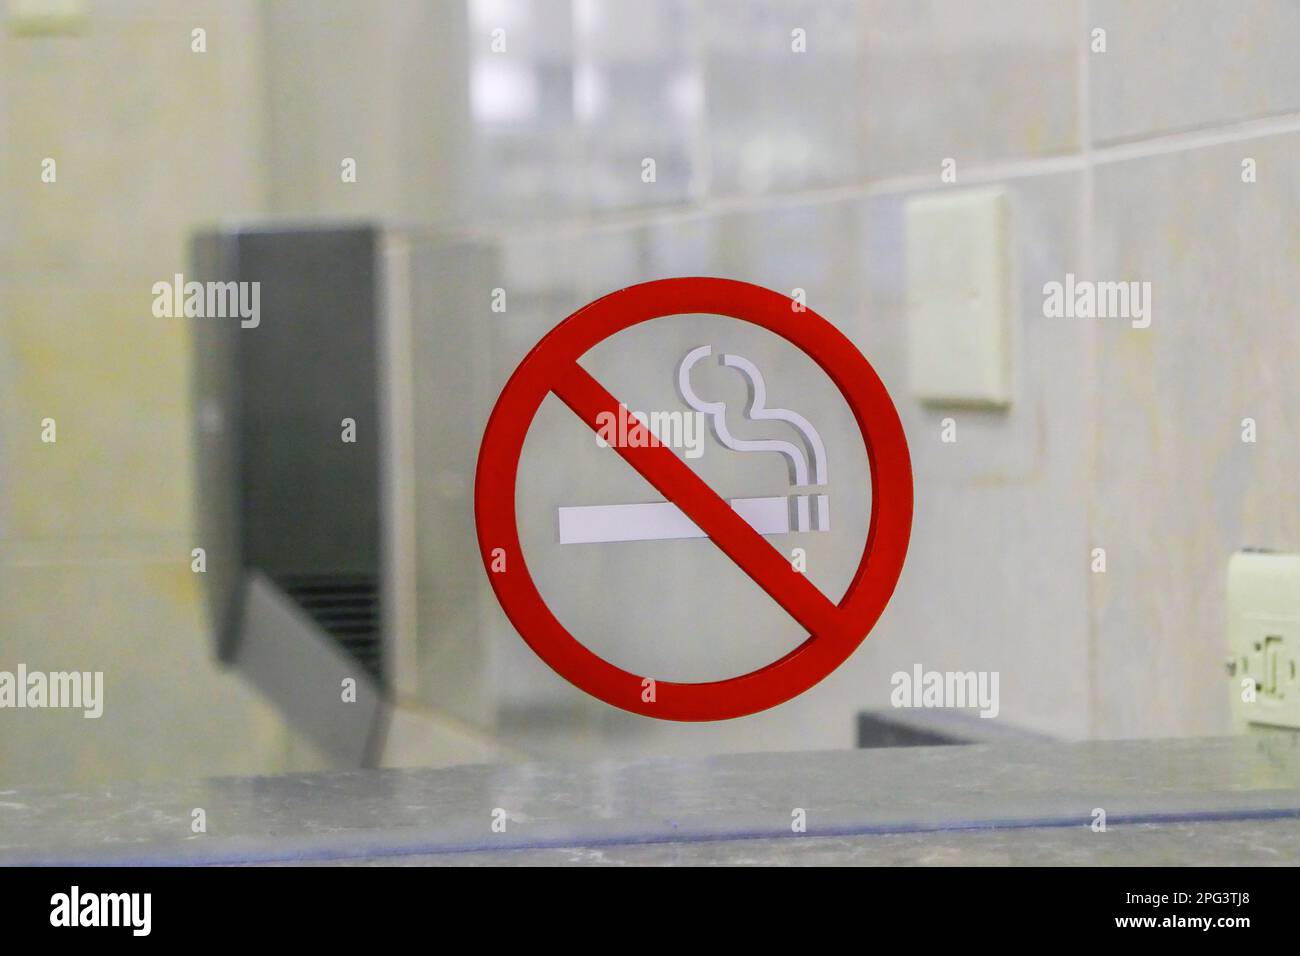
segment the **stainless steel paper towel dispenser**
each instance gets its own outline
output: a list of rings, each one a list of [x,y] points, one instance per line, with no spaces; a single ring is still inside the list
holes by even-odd
[[[255,320],[213,313],[198,301],[192,310],[195,380],[197,546],[205,549],[207,594],[218,656],[237,668],[278,706],[290,722],[341,764],[383,763],[395,721],[402,719],[402,653],[412,654],[416,573],[410,537],[414,523],[412,340],[442,335],[465,283],[437,283],[437,273],[487,252],[471,244],[359,225],[305,228],[239,228],[201,234],[192,242],[194,275],[184,277],[187,293],[211,298],[244,293],[259,306]]]

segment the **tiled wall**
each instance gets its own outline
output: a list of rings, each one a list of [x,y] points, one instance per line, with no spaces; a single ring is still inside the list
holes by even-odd
[[[1286,410],[1300,398],[1286,368],[1295,316],[1300,88],[1290,53],[1300,35],[1295,5],[1044,3],[872,3],[663,5],[652,10],[692,35],[692,53],[645,66],[641,82],[659,89],[702,87],[701,123],[673,113],[680,141],[695,137],[686,170],[677,152],[652,186],[638,181],[634,150],[601,150],[616,129],[589,120],[580,141],[582,168],[615,169],[625,196],[617,225],[604,224],[590,195],[575,194],[559,217],[518,197],[484,213],[518,220],[535,239],[506,238],[508,285],[549,321],[604,290],[662,274],[718,272],[782,289],[798,286],[863,347],[900,401],[917,471],[917,524],[901,589],[870,642],[814,696],[723,731],[654,730],[678,745],[848,744],[851,710],[887,701],[887,676],[918,661],[935,668],[1001,670],[1005,720],[1057,734],[1116,736],[1203,734],[1226,731],[1223,594],[1227,557],[1242,546],[1300,547],[1292,474],[1296,448]],[[1014,211],[1009,250],[1017,266],[1017,399],[1006,413],[939,410],[918,405],[907,391],[904,208],[911,195],[1000,182]],[[1043,317],[1043,285],[1067,274],[1153,283],[1153,328],[1132,330],[1125,320],[1059,320]],[[512,701],[547,682],[505,628],[501,653],[519,669]],[[538,149],[529,181],[563,183],[573,163]],[[548,325],[516,314],[499,335],[532,340]],[[1245,415],[1270,423],[1255,446],[1239,441]],[[962,438],[955,447],[939,444],[940,418],[957,417]],[[471,43],[486,50],[491,17],[472,18]],[[807,29],[807,53],[789,52],[792,27]],[[940,183],[940,162],[957,160],[957,184]],[[1258,182],[1242,182],[1244,157],[1257,160]],[[1091,571],[1094,548],[1106,548],[1108,571]],[[606,60],[629,54],[611,41]],[[541,136],[568,127],[540,122]]]
[[[1005,720],[1064,736],[1222,733],[1226,725],[1224,581],[1229,553],[1245,545],[1299,548],[1290,409],[1298,396],[1286,364],[1295,316],[1300,88],[1292,54],[1300,29],[1291,3],[897,2],[665,4],[621,22],[639,35],[661,35],[667,21],[692,37],[692,56],[671,56],[642,77],[657,89],[700,87],[702,123],[666,111],[662,122],[693,143],[688,168],[662,163],[657,184],[640,183],[634,149],[604,149],[626,132],[589,118],[569,162],[543,149],[515,151],[536,160],[525,179],[560,183],[573,167],[615,169],[627,197],[614,227],[592,211],[602,205],[576,191],[560,214],[515,196],[481,213],[525,225],[531,241],[504,230],[509,286],[548,318],[622,283],[663,275],[717,272],[781,289],[807,288],[811,302],[857,340],[899,400],[916,468],[917,512],[909,563],[896,598],[869,642],[818,691],[779,711],[715,731],[658,730],[676,745],[841,745],[849,741],[848,716],[857,706],[885,704],[889,674],[919,661],[929,668],[1000,670]],[[919,193],[993,183],[1003,186],[1012,208],[1009,253],[1015,265],[1015,401],[1005,413],[933,409],[909,397],[906,367],[906,269],[902,257],[906,202]],[[1069,272],[1083,278],[1152,282],[1153,326],[1134,330],[1125,319],[1045,319],[1042,287]],[[491,16],[472,17],[471,44],[487,59]],[[521,137],[569,129],[558,117],[513,129]],[[960,423],[957,445],[939,443],[939,421],[950,414]],[[1267,423],[1258,443],[1240,442],[1243,417]],[[520,656],[518,691],[546,683]],[[940,163],[955,159],[958,183],[940,183]],[[789,50],[795,27],[807,30],[807,53]],[[612,41],[594,58],[617,59],[629,48]],[[1242,160],[1255,159],[1259,181],[1242,182]],[[1092,573],[1093,548],[1106,549],[1107,571]],[[490,163],[480,167],[479,190],[496,185]],[[658,148],[658,125],[644,139],[646,155]]]
[[[809,302],[857,341],[895,395],[913,450],[918,504],[911,553],[897,595],[869,642],[817,691],[776,712],[717,729],[652,728],[611,718],[617,732],[650,748],[848,746],[855,710],[887,702],[890,672],[911,667],[1000,670],[1003,720],[1070,737],[1213,733],[1227,730],[1223,595],[1227,556],[1243,544],[1300,550],[1293,363],[1300,284],[1300,11],[1288,0],[1114,2],[1095,0],[519,2],[349,4],[339,1],[179,5],[96,3],[82,38],[0,39],[0,99],[4,104],[3,337],[2,662],[102,654],[140,676],[138,704],[104,727],[105,751],[88,755],[72,735],[0,735],[7,777],[73,762],[82,774],[275,765],[287,746],[281,731],[240,686],[210,672],[187,563],[189,507],[185,341],[148,315],[148,284],[183,267],[183,239],[197,223],[220,216],[357,217],[484,227],[499,235],[513,317],[500,327],[501,364],[574,307],[623,282],[708,271],[809,293]],[[1003,186],[1012,210],[1009,251],[1015,264],[1015,401],[1003,412],[932,409],[909,397],[904,209],[913,195],[992,183]],[[1153,324],[1043,317],[1041,286],[1065,275],[1152,282]],[[551,679],[511,635],[504,686]],[[210,31],[206,59],[188,52],[188,28],[201,16]],[[39,184],[41,156],[59,155],[59,186]],[[57,447],[33,439],[45,414],[59,418]],[[940,418],[958,419],[958,444],[939,442]],[[358,183],[340,184],[339,162],[358,159]],[[1259,442],[1240,442],[1243,417],[1257,419]],[[1090,572],[1094,547],[1107,549],[1107,573]],[[955,160],[957,183],[940,182],[940,163]],[[1243,159],[1254,159],[1258,181],[1242,182]],[[642,181],[643,159],[656,159],[655,182]]]
[[[267,213],[280,220],[316,217],[357,219],[380,218],[389,222],[431,222],[453,217],[470,202],[464,192],[470,167],[468,105],[465,95],[468,57],[465,4],[451,1],[365,3],[344,0],[260,0],[247,37],[266,40],[253,100],[267,131],[264,150],[250,157],[267,181]],[[356,160],[356,180],[342,189],[341,164],[346,159]]]
[[[1094,539],[1110,546],[1117,561],[1093,586],[1095,669],[1092,730],[1101,735],[1206,733],[1223,728],[1226,694],[1222,677],[1226,553],[1243,545],[1294,551],[1300,548],[1300,502],[1294,477],[1300,460],[1296,414],[1300,385],[1289,371],[1297,344],[1300,289],[1300,72],[1293,50],[1300,33],[1300,10],[1294,3],[1256,1],[1227,8],[1211,3],[1096,4],[1090,15],[1095,22],[1131,20],[1131,38],[1112,28],[1112,55],[1090,58],[1090,124],[1093,131],[1090,250],[1095,273],[1151,280],[1156,312],[1148,331],[1102,325],[1096,337],[1095,452],[1090,496]],[[1242,443],[1242,419],[1257,421],[1258,443]],[[1255,160],[1257,182],[1243,183],[1243,161]]]
[[[189,398],[189,344],[183,321],[153,317],[151,284],[186,269],[186,241],[197,222],[262,212],[265,204],[261,100],[262,55],[256,3],[204,2],[181,14],[174,3],[161,1],[90,4],[74,34],[30,36],[0,31],[0,195],[4,202],[0,243],[0,669],[104,671],[104,716],[86,720],[79,711],[0,711],[0,782],[64,782],[126,777],[264,771],[287,766],[292,746],[273,710],[215,664],[190,562],[192,473]],[[191,53],[191,30],[207,28],[208,53]],[[42,159],[55,158],[57,181],[42,183]],[[56,443],[40,441],[44,418],[55,419]]]

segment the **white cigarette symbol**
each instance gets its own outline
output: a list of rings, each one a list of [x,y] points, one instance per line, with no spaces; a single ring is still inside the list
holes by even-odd
[[[792,486],[825,485],[827,481],[826,449],[818,432],[806,418],[790,410],[766,408],[766,385],[759,368],[739,355],[722,354],[721,365],[738,369],[748,380],[750,394],[745,416],[752,420],[787,422],[800,432],[812,457],[812,474],[803,448],[784,440],[745,440],[735,438],[726,426],[726,403],[702,401],[690,384],[690,371],[699,361],[712,354],[712,346],[702,346],[689,352],[678,367],[677,388],[686,405],[708,416],[714,435],[723,446],[741,452],[774,451],[788,458]],[[705,533],[671,501],[625,504],[563,507],[558,508],[560,544],[571,544],[676,539],[704,537]],[[784,534],[793,531],[829,531],[829,502],[826,494],[737,498],[728,501],[737,514],[762,535]]]
[[[571,544],[678,539],[705,537],[705,533],[672,502],[563,507],[558,508],[560,544]],[[792,530],[791,501],[801,502],[805,516],[810,496],[770,496],[732,499],[728,502],[735,512],[759,533],[765,535],[785,534]],[[828,502],[826,494],[815,496],[819,531],[829,530]]]

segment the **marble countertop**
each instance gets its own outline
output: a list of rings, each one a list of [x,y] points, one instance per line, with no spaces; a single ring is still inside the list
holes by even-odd
[[[1063,743],[1040,742],[654,759],[631,762],[518,764],[426,770],[394,769],[176,782],[130,782],[77,790],[32,787],[0,788],[0,863],[335,864],[721,863],[912,864],[974,863],[1153,864],[1300,863],[1300,736],[1282,736]],[[1106,832],[1093,830],[1098,809],[1105,811]],[[807,832],[795,833],[793,824],[803,816]]]

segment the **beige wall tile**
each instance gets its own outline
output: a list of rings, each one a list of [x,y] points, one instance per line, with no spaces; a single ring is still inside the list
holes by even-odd
[[[264,106],[269,132],[265,166],[270,182],[270,211],[278,216],[302,219],[374,218],[397,223],[434,223],[456,218],[469,203],[465,165],[468,160],[468,60],[464,2],[355,4],[341,0],[283,0],[264,6],[266,86],[257,94]],[[357,160],[356,183],[343,183],[340,164],[345,157]]]
[[[853,183],[862,180],[861,101],[856,93],[860,79],[860,35],[851,28],[859,11],[855,0],[709,0],[699,4],[705,78],[706,121],[703,128],[708,144],[710,194],[759,194]],[[802,53],[792,50],[794,29],[804,30]]]
[[[1147,0],[1139,4],[1120,0],[1088,0],[1088,26],[1107,29],[1107,52],[1088,56],[1092,135],[1097,144],[1210,126],[1300,109],[1300,6],[1290,0],[1239,0],[1230,4],[1208,0]]]
[[[104,563],[78,565],[0,565],[0,669],[14,673],[21,662],[30,670],[103,671],[104,688],[103,716],[87,720],[79,710],[0,710],[0,782],[55,784],[141,777],[184,777],[265,772],[285,765],[288,743],[278,716],[235,675],[218,670],[199,610],[195,575],[184,560],[169,563]]]
[[[866,0],[859,15],[866,40],[862,58],[864,72],[860,86],[866,174],[873,178],[912,173],[933,173],[938,182],[941,161],[948,156],[956,159],[959,178],[963,166],[1067,152],[1077,148],[1077,62],[1083,48],[1078,0],[1048,3],[1031,0],[923,0]]]
[[[185,243],[197,222],[251,215],[263,206],[265,170],[258,158],[262,140],[260,30],[253,3],[227,4],[222,15],[207,19],[208,53],[191,53],[187,21],[104,19],[92,15],[87,33],[75,37],[15,38],[0,32],[0,76],[8,135],[0,177],[12,218],[7,255],[0,257],[0,277],[26,281],[42,274],[66,283],[118,281],[133,275],[161,278],[183,268]],[[54,158],[59,179],[52,185],[41,181],[42,159]]]
[[[192,450],[189,427],[189,336],[184,320],[153,317],[149,282],[141,278],[135,287],[15,286],[0,291],[6,319],[0,330],[8,360],[10,404],[5,411],[9,475],[6,484],[10,520],[0,532],[8,540],[65,539],[72,559],[93,539],[150,539],[187,532],[191,525]],[[41,421],[47,417],[56,420],[57,441],[51,445],[41,441]]]

